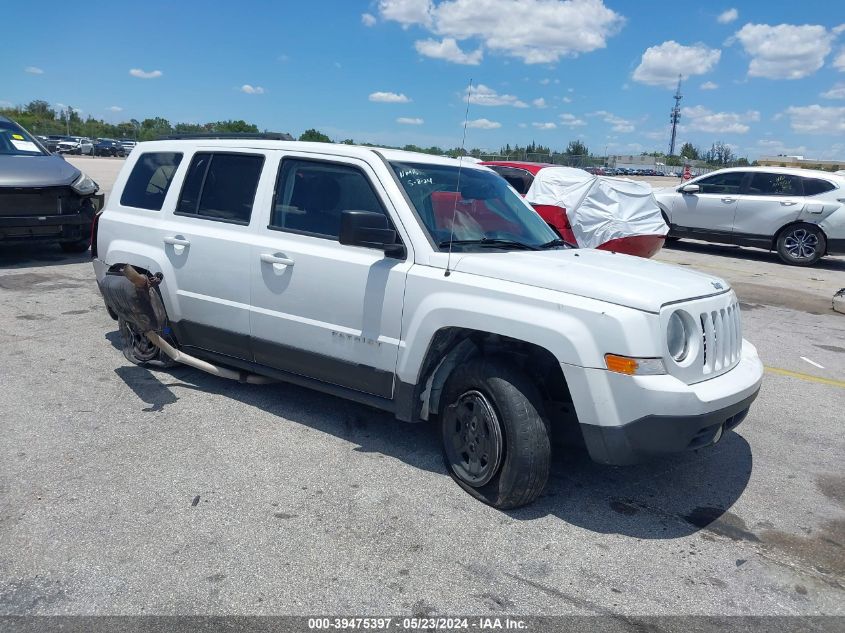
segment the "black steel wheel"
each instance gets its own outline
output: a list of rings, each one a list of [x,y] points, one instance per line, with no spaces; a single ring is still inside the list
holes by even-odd
[[[444,447],[450,467],[461,480],[474,487],[482,486],[491,480],[499,468],[503,452],[503,440],[501,426],[496,413],[484,394],[476,390],[470,390],[461,395],[455,405],[455,410],[448,426],[444,426]]]

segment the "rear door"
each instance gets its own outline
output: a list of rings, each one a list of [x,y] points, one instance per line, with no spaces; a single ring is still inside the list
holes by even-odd
[[[165,254],[170,262],[175,277],[178,320],[172,324],[180,344],[251,361],[249,307],[250,241],[253,212],[268,153],[257,150],[239,150],[227,151],[216,148],[208,151],[200,150],[185,158],[189,163],[180,194],[172,214],[163,224],[160,237]]]
[[[674,200],[671,220],[678,235],[693,238],[699,238],[730,243],[739,198],[746,172],[731,171],[712,175],[694,182],[701,187],[697,193],[678,193]]]
[[[275,191],[258,228],[250,256],[252,304],[251,329],[255,361],[275,368],[385,398],[391,398],[401,333],[401,320],[406,277],[412,261],[412,252],[402,259],[388,258],[381,250],[343,245],[338,242],[341,211],[358,210],[385,213],[402,235],[387,194],[370,166],[360,159],[333,157],[322,160],[310,155],[288,155],[282,158],[277,170]]]
[[[752,173],[747,187],[740,196],[734,224],[735,243],[770,245],[772,237],[781,227],[798,218],[804,206],[804,195],[801,177],[783,173],[758,171]]]

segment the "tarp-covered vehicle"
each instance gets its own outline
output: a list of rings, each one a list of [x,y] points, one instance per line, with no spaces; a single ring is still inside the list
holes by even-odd
[[[504,177],[564,239],[583,248],[596,248],[650,258],[662,248],[668,229],[648,183],[591,174],[581,169],[525,162],[483,162],[489,167]]]

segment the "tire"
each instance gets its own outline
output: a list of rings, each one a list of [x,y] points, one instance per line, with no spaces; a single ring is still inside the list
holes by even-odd
[[[170,368],[178,364],[150,342],[144,334],[139,332],[121,317],[118,317],[118,325],[122,343],[122,351],[125,358],[130,362],[138,366],[147,367]]]
[[[457,368],[449,378],[444,391],[444,406],[441,417],[441,435],[445,462],[450,474],[462,488],[478,499],[498,509],[510,509],[525,505],[535,500],[545,487],[550,470],[551,448],[548,425],[543,417],[542,399],[535,383],[509,360],[501,357],[478,357]]]
[[[60,246],[63,251],[67,253],[80,253],[84,252],[88,250],[90,246],[90,238],[86,238],[86,239],[74,242],[64,242],[60,243]]]
[[[776,245],[778,255],[782,261],[790,265],[803,266],[811,266],[818,262],[824,255],[826,251],[826,240],[822,231],[816,226],[809,224],[796,224],[786,228],[779,234]]]

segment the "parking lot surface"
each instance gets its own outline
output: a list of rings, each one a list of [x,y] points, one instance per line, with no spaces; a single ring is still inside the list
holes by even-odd
[[[756,345],[767,368],[763,388],[746,421],[714,447],[646,465],[618,468],[598,466],[574,449],[559,450],[546,493],[532,506],[503,513],[469,498],[445,473],[436,430],[427,424],[408,425],[365,407],[289,385],[253,386],[218,379],[187,367],[155,372],[128,364],[121,355],[116,325],[105,312],[87,256],[66,256],[57,247],[3,249],[0,261],[0,614],[498,614],[845,614],[845,478],[842,467],[845,396],[845,316],[830,310],[831,295],[845,284],[845,258],[828,258],[811,270],[784,266],[771,253],[681,241],[662,250],[657,259],[723,276],[734,285],[741,302],[745,337]],[[72,158],[108,190],[121,160]]]

